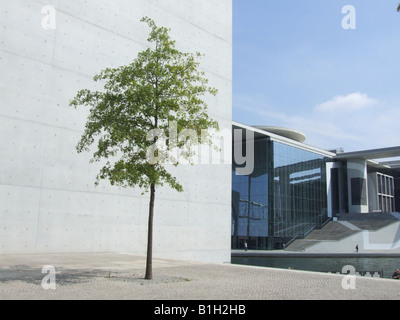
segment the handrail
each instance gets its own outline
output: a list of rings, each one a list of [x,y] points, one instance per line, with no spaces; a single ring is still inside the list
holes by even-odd
[[[354,275],[356,276],[369,277],[379,278],[383,278],[383,270],[377,270],[379,271],[373,270],[375,271],[356,271]],[[343,273],[340,271],[325,271],[328,273],[339,274],[348,275],[347,273]]]
[[[331,217],[324,221],[321,225],[320,224],[318,229],[321,229],[328,223],[333,219]]]
[[[291,239],[286,243],[285,242],[285,247],[287,247],[293,242],[296,240],[297,240],[298,236],[296,236]]]

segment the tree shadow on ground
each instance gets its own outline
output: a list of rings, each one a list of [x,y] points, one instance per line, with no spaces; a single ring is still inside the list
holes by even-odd
[[[0,284],[11,283],[9,282],[19,281],[32,284],[36,284],[41,285],[43,279],[50,273],[45,269],[42,274],[42,268],[35,267],[24,265],[17,265],[12,267],[4,268],[0,268]],[[77,269],[75,270],[60,268],[55,268],[55,273],[56,283],[59,285],[64,285],[75,284],[84,282],[88,282],[96,278],[100,277],[104,277],[108,274],[106,271]]]
[[[145,285],[167,283],[184,282],[191,281],[190,279],[166,275],[155,275],[152,280],[145,280],[143,275],[136,274],[132,273],[109,270],[94,269],[68,269],[56,267],[55,270],[55,279],[57,285],[71,285],[93,281],[97,279],[127,282],[140,285]],[[34,284],[41,285],[44,278],[50,273],[45,269],[42,273],[42,268],[23,265],[17,265],[6,268],[0,268],[0,283],[4,284],[18,281],[30,284]]]

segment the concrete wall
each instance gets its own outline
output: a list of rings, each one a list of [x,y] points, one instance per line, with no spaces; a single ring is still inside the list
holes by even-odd
[[[130,63],[137,53],[147,46],[148,26],[139,20],[146,15],[154,19],[159,26],[168,26],[179,50],[205,53],[201,66],[210,80],[209,84],[219,89],[219,96],[207,98],[211,116],[218,120],[222,129],[231,129],[232,81],[232,0],[112,0],[12,0],[0,0],[0,151],[0,253],[93,252],[126,252],[145,255],[146,249],[148,195],[141,196],[141,190],[115,188],[104,182],[95,188],[94,182],[99,168],[98,164],[89,164],[90,154],[76,154],[75,146],[83,131],[87,113],[84,109],[75,110],[67,105],[80,88],[94,89],[93,76],[106,67],[115,67]],[[197,165],[180,167],[174,171],[186,190],[181,195],[167,188],[158,189],[156,194],[154,256],[190,260],[221,262],[230,260],[231,195],[231,165]],[[54,6],[55,12],[43,10],[46,5]],[[51,13],[56,13],[54,22]]]
[[[326,165],[326,176],[327,204],[327,216],[330,218],[334,217],[333,216],[333,212],[332,195],[333,191],[332,190],[332,178],[331,173],[333,168],[335,168],[335,163],[327,162]]]

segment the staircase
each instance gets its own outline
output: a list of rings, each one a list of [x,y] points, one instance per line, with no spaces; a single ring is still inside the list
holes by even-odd
[[[332,246],[335,246],[335,243],[340,244],[342,247],[344,242],[345,244],[347,238],[351,241],[353,241],[355,235],[360,233],[361,234],[363,230],[375,231],[391,225],[392,223],[399,222],[400,218],[400,213],[372,213],[368,214],[344,214],[335,221],[331,221],[325,225],[322,229],[312,231],[306,238],[293,241],[290,245],[285,248],[285,251],[298,251],[296,252],[308,251],[314,246],[324,243],[332,243]],[[345,250],[353,246],[353,243],[349,243]]]

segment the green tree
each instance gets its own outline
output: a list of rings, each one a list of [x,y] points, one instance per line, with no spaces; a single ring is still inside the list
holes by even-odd
[[[397,9],[398,12],[400,12],[400,2]]]
[[[149,48],[139,53],[130,65],[113,68],[108,68],[95,75],[94,81],[105,82],[103,91],[80,90],[69,104],[76,108],[82,105],[90,108],[89,114],[84,132],[76,147],[77,152],[90,151],[90,147],[96,140],[97,148],[90,162],[107,159],[105,165],[101,168],[96,180],[96,185],[103,179],[109,180],[110,184],[122,187],[139,187],[145,192],[150,192],[146,267],[145,279],[152,279],[153,219],[156,188],[165,184],[179,192],[183,192],[183,187],[166,169],[167,162],[178,166],[181,159],[190,160],[194,144],[211,142],[211,134],[203,134],[209,129],[218,130],[218,123],[207,115],[208,108],[202,97],[207,94],[216,95],[218,90],[210,87],[204,73],[198,70],[200,53],[182,53],[175,48],[175,43],[169,35],[170,29],[158,27],[152,19],[145,17],[140,21],[147,23],[151,30],[148,38]],[[178,140],[173,130],[169,130],[171,125],[179,132],[189,129],[192,135],[185,135]]]

